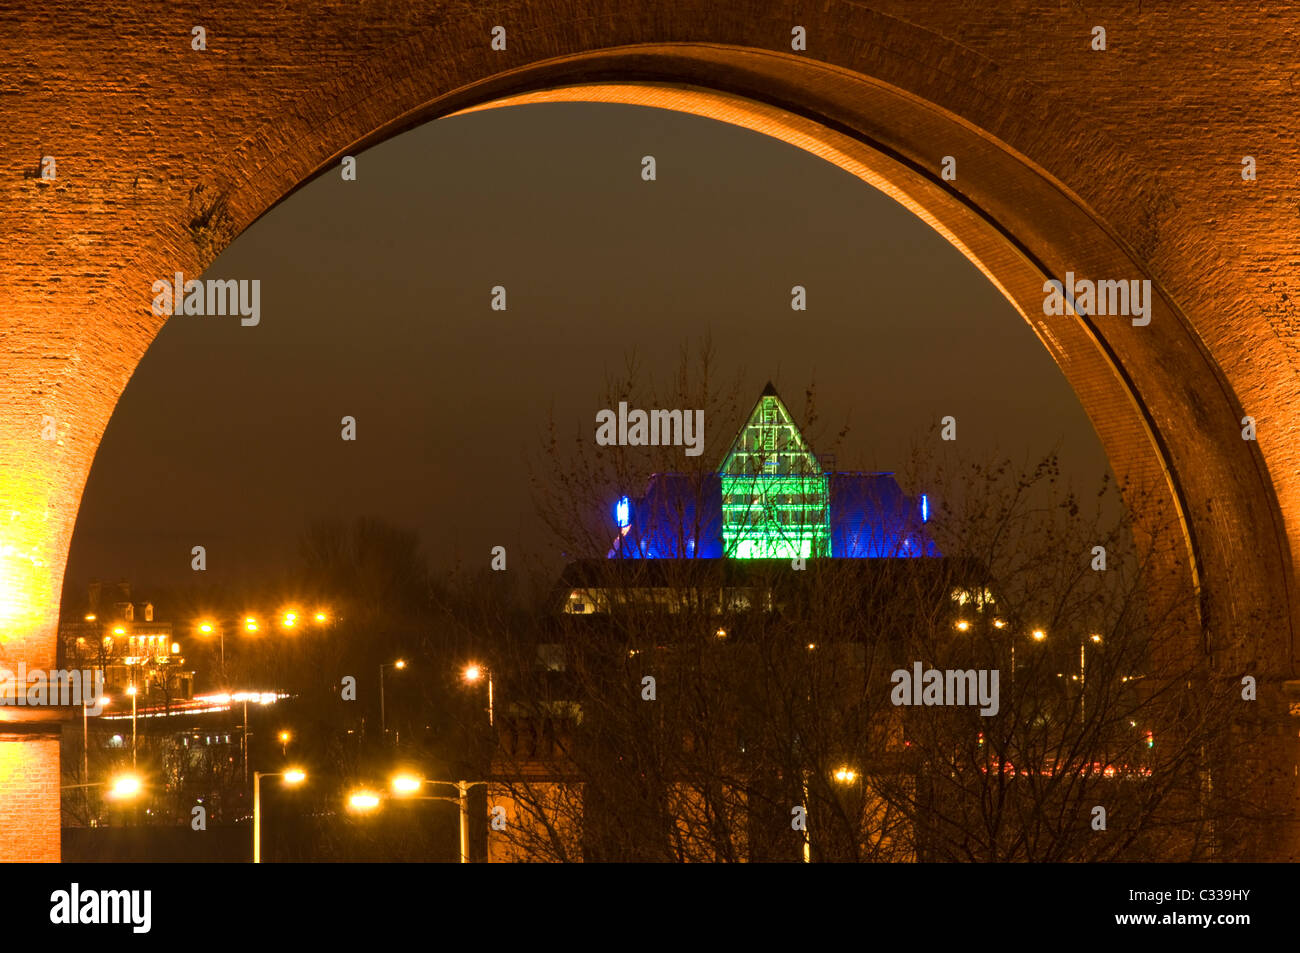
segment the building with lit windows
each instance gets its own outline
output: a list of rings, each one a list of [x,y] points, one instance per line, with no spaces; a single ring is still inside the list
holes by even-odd
[[[134,684],[143,704],[154,697],[164,704],[192,698],[194,672],[186,669],[180,646],[174,639],[172,623],[155,620],[152,603],[132,601],[129,582],[121,581],[106,591],[100,583],[90,583],[84,612],[59,625],[59,642],[61,665],[66,668],[101,670],[109,694],[119,694]]]

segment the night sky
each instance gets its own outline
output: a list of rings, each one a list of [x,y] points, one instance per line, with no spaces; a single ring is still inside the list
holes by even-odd
[[[729,377],[743,368],[750,403],[770,378],[798,417],[812,379],[825,423],[852,427],[837,453],[839,469],[889,469],[947,413],[958,416],[963,449],[977,456],[996,448],[1018,460],[1060,445],[1065,473],[1090,486],[1106,468],[1105,456],[1070,387],[1023,320],[971,264],[909,212],[849,175],[784,143],[710,120],[640,107],[556,103],[491,110],[433,122],[361,154],[355,183],[331,172],[301,189],[238,237],[206,275],[261,280],[261,324],[242,328],[237,317],[175,316],[153,343],[117,407],[90,474],[71,550],[67,585],[79,588],[89,577],[131,579],[140,599],[154,586],[191,585],[190,547],[207,546],[209,584],[261,578],[295,556],[297,536],[309,519],[371,515],[418,529],[433,568],[486,563],[491,546],[538,548],[545,538],[533,519],[524,460],[540,457],[539,438],[552,409],[563,427],[593,435],[605,379],[634,347],[650,372],[671,375],[683,346],[708,331]],[[491,287],[507,287],[509,311],[489,309]],[[808,287],[808,311],[789,308],[794,283]],[[358,441],[340,440],[340,417],[357,417]],[[641,156],[657,158],[658,181],[641,181]]]

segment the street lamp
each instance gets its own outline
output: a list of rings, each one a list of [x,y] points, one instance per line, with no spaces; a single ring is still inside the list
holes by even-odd
[[[139,777],[133,774],[116,776],[109,784],[109,796],[116,800],[130,800],[139,795],[142,789],[142,783]]]
[[[1045,630],[1038,628],[1031,631],[1030,636],[1033,641],[1041,643],[1045,640],[1047,636]],[[1012,678],[1014,681],[1016,666],[1015,653],[1016,642],[1014,636],[1011,642],[1011,672]],[[995,624],[1000,628],[1004,627],[995,620]]]
[[[143,783],[137,774],[129,773],[116,776],[107,781],[80,784],[63,786],[60,790],[81,789],[96,787],[109,787],[107,796],[113,800],[128,801],[138,796],[143,791]]]
[[[260,831],[261,827],[260,804],[260,777],[282,777],[285,786],[295,786],[303,782],[306,778],[305,772],[300,769],[292,768],[282,772],[267,773],[263,772],[254,772],[253,785],[254,789],[253,828],[253,863],[260,863]]]
[[[490,670],[475,663],[471,663],[463,670],[463,677],[467,683],[474,684],[486,676],[488,689],[488,703],[489,725],[494,725],[494,695],[493,678]]]
[[[226,679],[224,657],[224,627],[213,622],[205,619],[198,624],[198,631],[204,635],[209,635],[216,631],[219,637],[220,647],[220,660],[222,677],[223,683]]]
[[[842,766],[834,772],[833,776],[836,781],[842,784],[851,784],[855,782],[857,778],[857,772],[849,766]]]
[[[377,808],[381,802],[378,794],[367,789],[359,789],[350,793],[348,800],[348,807],[353,811],[359,813],[367,813]]]
[[[133,683],[127,687],[127,694],[132,698],[132,755],[133,769],[136,765],[137,737],[137,689]]]
[[[403,659],[399,659],[393,662],[380,664],[379,669],[380,701],[381,707],[381,740],[386,741],[386,721],[384,687],[384,669],[391,667],[401,670],[407,666]]]
[[[419,791],[423,782],[421,778],[408,774],[398,774],[391,779],[390,783],[393,793],[397,796],[404,796],[413,794]]]
[[[462,780],[454,782],[419,778],[405,773],[394,776],[389,782],[395,797],[411,800],[432,800],[456,803],[459,808],[460,863],[469,863],[469,815],[468,794],[470,787],[488,784],[483,781],[470,782]],[[449,786],[457,789],[457,797],[429,796],[416,796],[415,792],[424,784]]]

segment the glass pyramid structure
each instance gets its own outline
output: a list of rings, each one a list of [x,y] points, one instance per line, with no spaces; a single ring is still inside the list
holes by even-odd
[[[831,556],[831,535],[828,478],[770,381],[732,444],[718,471],[721,479],[723,551],[727,557],[742,559],[786,559]]]

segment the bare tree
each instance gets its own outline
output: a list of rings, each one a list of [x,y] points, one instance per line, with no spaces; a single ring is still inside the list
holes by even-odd
[[[616,559],[621,532],[605,504],[642,487],[653,472],[683,471],[701,494],[713,475],[719,447],[687,460],[665,447],[600,453],[583,433],[568,447],[553,434],[535,479],[537,507],[571,561],[553,594],[527,614],[475,619],[501,646],[493,801],[507,806],[508,824],[492,834],[500,859],[700,861],[785,860],[899,861],[1190,860],[1213,856],[1246,818],[1212,795],[1233,699],[1194,652],[1174,651],[1199,624],[1196,593],[1166,572],[1178,529],[1172,514],[1126,515],[1109,480],[1087,502],[1062,483],[1054,454],[1024,467],[915,453],[903,481],[939,504],[926,528],[943,558],[809,559],[802,570],[787,560],[682,558]],[[706,348],[699,377],[681,371],[668,400],[639,384],[635,363],[607,389],[606,407],[711,404],[710,418],[740,422],[746,405],[703,389],[713,355]],[[700,538],[700,506],[684,505],[663,514],[682,540]],[[899,691],[918,667],[940,678],[938,697]],[[991,690],[987,699],[952,697],[957,685]],[[729,440],[735,426],[712,429],[713,440]]]

